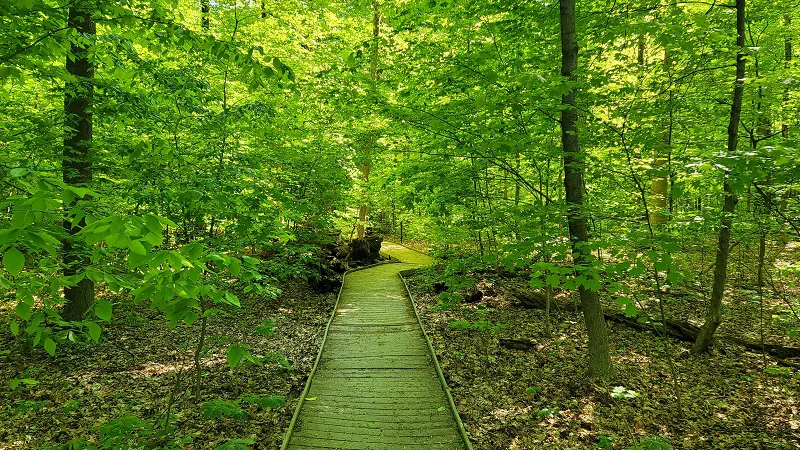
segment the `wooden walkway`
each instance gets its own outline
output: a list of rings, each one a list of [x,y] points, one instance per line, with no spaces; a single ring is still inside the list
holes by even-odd
[[[401,271],[429,264],[429,257],[394,244],[386,243],[382,250],[403,262],[385,264],[347,274],[319,359],[283,444],[282,449],[464,449],[466,444],[459,430],[457,417],[445,392],[428,345],[399,275]]]

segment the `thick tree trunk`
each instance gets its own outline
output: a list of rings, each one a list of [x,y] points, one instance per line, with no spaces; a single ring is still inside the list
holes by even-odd
[[[92,181],[92,164],[90,152],[92,137],[92,115],[93,83],[94,70],[89,57],[89,43],[85,42],[83,36],[93,40],[95,33],[95,25],[90,17],[90,10],[78,2],[68,9],[68,26],[76,31],[77,38],[71,45],[70,52],[66,59],[66,71],[76,78],[65,84],[64,110],[66,127],[63,148],[62,177],[65,184],[78,187],[86,187]],[[79,199],[76,199],[65,205],[65,217],[63,225],[68,234],[63,243],[64,276],[68,277],[82,274],[89,263],[88,250],[77,235],[85,225],[84,218],[73,225],[71,217]],[[86,277],[73,286],[64,288],[65,303],[62,316],[66,320],[81,320],[94,300],[94,283]]]
[[[561,126],[567,213],[574,265],[577,271],[587,266],[585,247],[588,242],[588,223],[582,211],[584,188],[584,161],[580,149],[577,128],[576,92],[574,72],[577,68],[578,47],[575,26],[575,0],[560,0],[560,22],[562,57],[562,65],[561,72],[565,82],[570,83],[570,90],[562,96]],[[598,293],[581,285],[578,287],[589,341],[589,376],[600,379],[608,378],[612,371],[606,326]]]
[[[737,195],[733,192],[730,180],[730,175],[727,171],[724,176],[724,198],[721,223],[719,233],[711,298],[707,310],[706,321],[699,334],[692,349],[693,354],[707,352],[711,345],[714,334],[721,322],[721,307],[727,276],[727,266],[735,207],[738,201]],[[734,88],[733,100],[728,128],[727,150],[728,154],[732,154],[736,151],[738,143],[738,131],[741,115],[745,73],[745,57],[744,53],[745,37],[745,0],[736,0],[737,44],[738,49],[736,65],[736,77]]]

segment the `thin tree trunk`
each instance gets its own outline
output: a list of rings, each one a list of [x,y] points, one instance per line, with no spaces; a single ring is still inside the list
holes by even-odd
[[[195,402],[199,404],[201,400],[202,374],[202,367],[201,363],[207,330],[207,317],[205,317],[205,308],[203,307],[201,311],[203,317],[201,319],[201,330],[194,356],[195,372],[195,387],[194,385]]]
[[[719,232],[711,297],[706,316],[706,320],[691,351],[696,354],[707,352],[711,346],[714,334],[721,322],[721,307],[727,276],[727,265],[730,249],[730,244],[734,214],[738,198],[732,189],[730,174],[726,171],[723,184],[724,198],[721,223]],[[742,107],[745,72],[745,57],[744,53],[745,37],[745,0],[736,0],[736,20],[737,38],[736,42],[738,49],[736,65],[736,77],[734,88],[733,100],[728,128],[727,150],[728,154],[732,154],[736,151],[738,143],[738,130]]]
[[[784,53],[785,66],[788,70],[790,66],[793,54],[791,36],[788,32],[785,38]],[[782,136],[784,139],[788,138],[788,124],[785,118],[781,128]],[[784,106],[789,101],[789,91],[788,86],[784,88],[783,97]],[[791,29],[791,17],[788,13],[785,17],[787,31]]]
[[[67,186],[86,187],[92,182],[92,162],[91,158],[92,128],[93,119],[92,112],[94,68],[89,58],[89,45],[83,41],[83,35],[93,40],[96,33],[95,25],[90,16],[90,10],[80,1],[70,7],[68,13],[68,25],[79,38],[71,44],[70,53],[66,59],[66,71],[74,77],[74,81],[68,81],[65,86],[64,106],[66,131],[63,150],[62,177]],[[63,225],[68,234],[63,243],[64,276],[68,277],[83,273],[90,260],[87,254],[88,250],[76,235],[85,227],[85,219],[73,224],[71,219],[72,209],[76,207],[78,198],[65,205],[65,217]],[[66,320],[81,320],[86,312],[94,301],[94,283],[86,277],[73,286],[64,288],[65,303],[62,316]]]
[[[672,107],[673,91],[669,89],[668,94],[669,98],[668,111],[664,126],[664,133],[662,139],[662,147],[656,150],[653,166],[653,171],[655,175],[651,183],[650,190],[650,204],[652,208],[651,221],[652,224],[661,224],[667,222],[667,217],[665,213],[668,209],[668,166],[669,156],[671,152],[672,128]],[[667,73],[672,65],[672,61],[668,49],[665,48],[664,55],[664,69]]]
[[[207,30],[210,28],[210,20],[209,16],[210,12],[210,0],[201,0],[202,29],[203,28]]]
[[[577,269],[587,267],[585,248],[588,241],[588,227],[586,218],[582,211],[584,188],[584,159],[580,149],[577,128],[576,89],[571,85],[569,91],[562,95],[561,128],[564,166],[564,178],[567,206],[567,214],[574,264]],[[589,376],[598,379],[607,379],[612,372],[606,325],[598,293],[581,285],[578,288],[588,335],[589,353]],[[578,47],[575,26],[575,0],[560,0],[560,26],[562,57],[561,73],[567,83],[573,84],[575,80],[574,72],[577,68]]]
[[[377,84],[379,65],[380,20],[379,4],[379,0],[373,0],[373,31],[372,35],[373,41],[373,46],[372,59],[370,69],[370,74],[373,84],[373,88]],[[378,137],[368,131],[366,147],[364,151],[364,161],[361,168],[362,174],[365,184],[365,193],[369,180],[369,175],[371,167],[371,150]],[[368,214],[368,205],[365,197],[363,204],[359,207],[358,230],[358,238],[362,239],[365,235],[365,225]]]

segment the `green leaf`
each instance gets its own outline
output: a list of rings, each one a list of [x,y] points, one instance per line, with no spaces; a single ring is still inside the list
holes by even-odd
[[[145,218],[145,225],[148,230],[152,233],[158,235],[162,235],[162,227],[161,223],[156,216],[152,215],[146,215]]]
[[[18,316],[24,320],[29,320],[31,317],[31,310],[30,305],[27,304],[20,301],[17,305],[16,308],[16,312]]]
[[[13,320],[10,323],[10,328],[11,332],[14,336],[18,336],[19,332],[19,325],[17,321]]]
[[[241,361],[245,353],[245,349],[237,344],[230,344],[227,351],[227,360],[229,365],[231,369],[235,368]]]
[[[147,253],[145,248],[141,242],[137,240],[131,240],[128,245],[131,251],[136,254],[141,255],[146,255],[146,252]]]
[[[229,303],[238,307],[242,307],[241,306],[240,302],[237,296],[229,292],[225,292],[225,297],[228,303]]]
[[[87,325],[88,333],[90,337],[93,341],[98,342],[101,335],[101,328],[97,323],[93,322],[88,322]]]
[[[99,299],[95,307],[95,313],[100,320],[110,321],[112,314],[112,307],[111,303],[105,300]]]
[[[55,356],[56,344],[52,339],[48,338],[46,338],[43,345],[45,349],[50,356]]]
[[[16,276],[20,273],[24,266],[25,258],[23,254],[15,247],[11,247],[5,253],[2,260],[3,264],[12,276]]]
[[[240,274],[241,270],[241,264],[239,260],[235,258],[231,258],[231,259],[228,264],[228,269],[233,276],[237,276]]]

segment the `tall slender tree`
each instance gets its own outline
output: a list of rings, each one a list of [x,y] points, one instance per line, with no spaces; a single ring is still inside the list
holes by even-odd
[[[692,348],[692,353],[702,353],[708,351],[712,343],[714,334],[721,322],[721,306],[727,279],[727,269],[734,214],[739,198],[733,190],[730,171],[726,170],[724,174],[723,191],[724,196],[721,223],[718,238],[712,292],[706,315],[705,322]],[[744,87],[746,62],[745,57],[745,0],[736,0],[736,23],[737,37],[736,78],[734,84],[733,99],[727,132],[727,152],[730,156],[736,152],[739,138],[738,133],[742,107]]]
[[[669,202],[669,182],[668,175],[672,141],[673,121],[673,90],[669,88],[667,94],[668,99],[666,111],[663,118],[663,132],[660,145],[656,150],[653,165],[654,178],[652,180],[650,188],[650,203],[652,207],[652,213],[650,217],[652,224],[659,224],[667,222],[667,216],[664,212],[668,210]],[[669,49],[665,47],[663,65],[665,74],[669,74],[672,66],[672,60]]]
[[[569,88],[562,96],[561,121],[561,133],[564,167],[564,179],[567,207],[567,217],[572,248],[573,262],[577,270],[586,269],[588,265],[586,247],[588,240],[588,222],[582,210],[584,199],[584,156],[580,149],[577,125],[576,77],[574,73],[577,68],[578,46],[575,25],[575,0],[560,0],[561,73]],[[592,378],[605,379],[611,375],[612,370],[605,319],[597,292],[582,285],[578,286],[589,343],[589,374]]]
[[[379,59],[380,50],[379,46],[380,40],[380,24],[381,18],[378,0],[374,0],[372,5],[373,9],[373,28],[372,37],[373,43],[372,52],[372,56],[370,64],[370,75],[373,86],[372,89],[376,88],[378,79]],[[370,174],[372,157],[371,153],[377,139],[376,133],[372,131],[368,131],[366,137],[362,155],[361,170],[362,179],[365,184],[365,197]],[[367,199],[364,198],[359,208],[359,212],[357,234],[358,238],[364,238],[365,232],[365,225],[368,214],[368,208]]]
[[[66,185],[84,188],[92,182],[92,164],[91,153],[93,115],[92,110],[94,69],[89,53],[96,31],[95,25],[90,16],[91,7],[84,1],[77,1],[70,6],[68,13],[68,26],[73,32],[73,39],[66,60],[66,70],[72,77],[65,85],[64,109],[65,115],[65,133],[63,150],[62,171],[63,180]],[[81,277],[89,261],[86,248],[76,236],[85,225],[84,212],[79,211],[78,196],[65,205],[65,217],[63,225],[67,233],[63,246],[64,276],[69,277]],[[94,283],[85,276],[64,290],[65,303],[62,316],[67,320],[80,320],[94,301]]]
[[[202,28],[206,29],[210,29],[210,20],[209,16],[210,12],[210,0],[201,0],[201,13],[202,17],[201,20]]]

